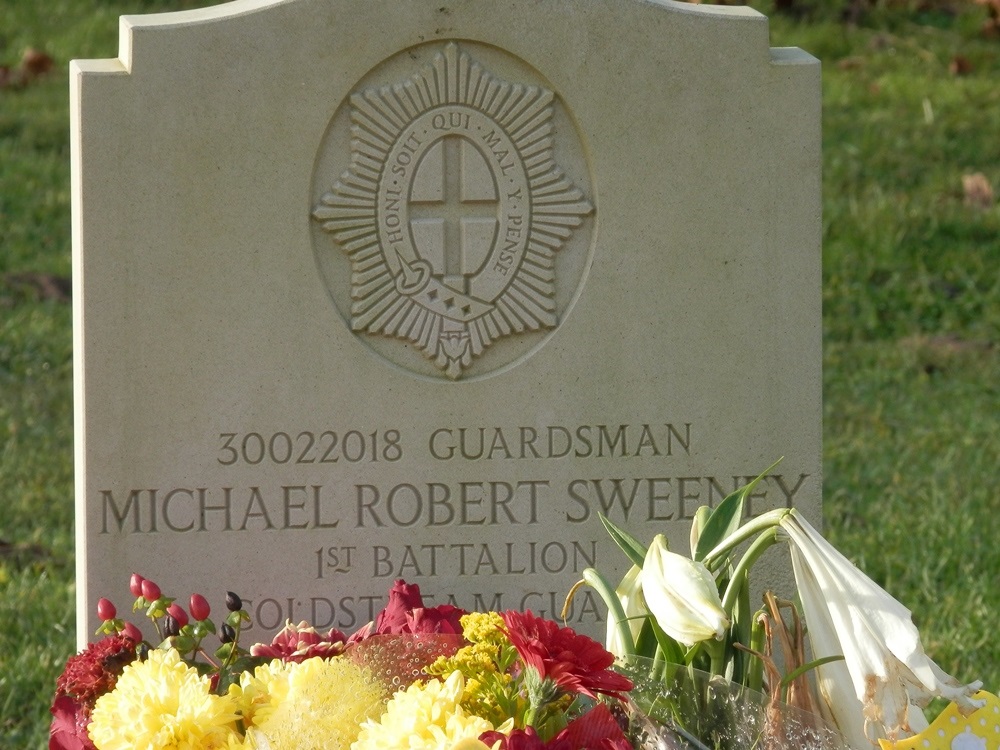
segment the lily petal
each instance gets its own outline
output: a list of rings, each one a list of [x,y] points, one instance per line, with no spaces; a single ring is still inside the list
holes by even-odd
[[[856,749],[864,738],[873,744],[880,736],[893,740],[910,735],[926,724],[919,708],[938,695],[970,711],[979,706],[972,697],[982,683],[963,684],[940,668],[925,653],[909,610],[863,573],[825,539],[794,509],[779,522],[789,537],[795,578],[809,631],[810,643],[817,658],[842,655],[845,661],[819,666],[820,691],[836,724]],[[853,686],[853,696],[847,696],[845,686]]]

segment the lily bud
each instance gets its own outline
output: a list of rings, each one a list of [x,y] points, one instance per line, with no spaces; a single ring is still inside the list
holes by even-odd
[[[700,537],[702,531],[707,523],[712,511],[709,506],[700,506],[694,515],[690,532],[690,545],[692,557],[694,557]]]
[[[705,565],[668,550],[665,536],[657,535],[649,547],[642,567],[641,580],[642,593],[648,608],[662,629],[677,642],[689,646],[712,638],[721,639],[731,623],[722,606],[716,583]]]
[[[627,625],[632,634],[633,642],[639,637],[647,612],[641,589],[641,569],[637,566],[633,565],[615,590],[616,595],[621,603],[625,616],[628,620]],[[607,632],[606,643],[607,650],[618,658],[623,658],[627,655],[623,637],[614,618],[609,615],[607,623]]]

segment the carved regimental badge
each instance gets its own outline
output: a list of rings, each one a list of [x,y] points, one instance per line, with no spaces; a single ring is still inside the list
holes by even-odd
[[[349,97],[350,163],[313,206],[312,217],[350,260],[349,324],[359,334],[404,339],[419,349],[440,373],[457,380],[493,342],[556,327],[566,295],[557,294],[557,254],[594,209],[590,200],[558,163],[557,139],[566,138],[571,162],[579,142],[571,127],[556,125],[557,97],[546,86],[505,81],[454,42],[429,51],[431,58],[414,73],[383,85],[361,86]]]

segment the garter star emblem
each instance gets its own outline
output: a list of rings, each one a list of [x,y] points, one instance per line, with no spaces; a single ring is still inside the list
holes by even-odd
[[[350,262],[349,326],[358,335],[402,339],[431,363],[440,378],[460,379],[486,349],[499,340],[554,328],[560,317],[556,255],[594,210],[591,200],[557,162],[557,139],[578,142],[556,126],[557,96],[543,85],[506,81],[454,42],[430,51],[430,59],[415,72],[380,85],[360,86],[349,96],[350,162],[313,205],[312,218]]]

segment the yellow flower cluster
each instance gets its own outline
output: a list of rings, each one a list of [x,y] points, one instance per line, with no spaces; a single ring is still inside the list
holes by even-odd
[[[363,726],[351,750],[450,750],[461,741],[477,739],[482,733],[494,729],[494,725],[485,719],[467,712],[460,704],[465,682],[462,672],[454,671],[443,683],[437,680],[416,683],[396,693],[388,703],[379,721],[368,720]]]
[[[512,653],[513,649],[503,630],[504,622],[497,612],[468,613],[461,618],[464,638],[472,644],[461,648],[453,657],[439,657],[426,671],[430,674],[443,676],[459,670],[466,679],[461,705],[469,712],[487,718],[496,725],[518,712],[517,699],[508,689],[514,678],[506,671],[505,654]]]
[[[494,611],[482,613],[476,612],[467,614],[461,617],[460,622],[463,628],[463,635],[470,643],[488,645],[498,649],[511,645],[505,633],[505,624],[500,614]]]
[[[252,675],[245,673],[239,686],[231,686],[230,693],[241,710],[246,728],[247,747],[275,750],[347,750],[357,737],[362,722],[378,716],[382,709],[384,688],[367,669],[342,658],[325,659],[311,658],[299,663],[286,663],[276,660],[257,668]]]
[[[234,724],[237,718],[235,702],[229,696],[218,696],[211,693],[209,680],[181,660],[177,650],[151,650],[145,660],[133,662],[126,666],[114,689],[97,700],[89,729],[91,739],[100,750],[221,750],[240,740]]]

